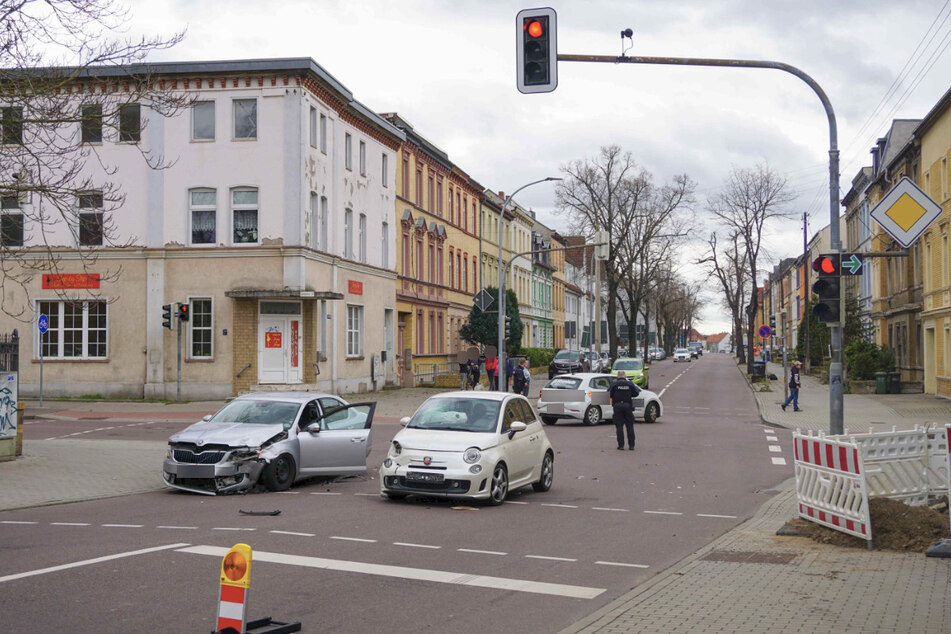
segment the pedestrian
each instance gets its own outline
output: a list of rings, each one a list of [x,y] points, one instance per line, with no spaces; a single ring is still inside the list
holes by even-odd
[[[491,356],[486,358],[485,363],[486,374],[487,374],[489,381],[489,390],[498,391],[498,356]]]
[[[480,362],[479,358],[468,360],[469,371],[469,375],[471,387],[473,390],[480,383]]]
[[[506,360],[506,387],[505,391],[507,392],[511,389],[512,385],[511,383],[515,372],[515,361],[510,355]]]
[[[789,396],[781,406],[784,412],[791,401],[794,407],[794,411],[797,412],[803,411],[798,406],[798,398],[801,385],[800,368],[802,363],[798,360],[794,360],[789,379]]]
[[[528,398],[531,379],[531,377],[528,358],[522,360],[521,364],[522,380],[522,389],[520,393],[524,396]]]
[[[459,362],[460,382],[460,390],[467,390],[468,366],[468,360],[463,362]]]
[[[634,420],[633,407],[633,399],[639,391],[633,382],[627,380],[625,370],[618,370],[616,381],[613,381],[609,389],[609,394],[613,410],[613,421],[615,425],[618,450],[624,450],[624,431],[626,427],[629,450],[635,450],[635,435],[633,427]]]

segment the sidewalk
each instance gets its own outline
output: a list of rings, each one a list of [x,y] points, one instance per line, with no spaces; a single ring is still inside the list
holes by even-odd
[[[775,489],[778,493],[748,521],[568,629],[563,633],[678,632],[723,632],[764,633],[801,632],[870,633],[942,633],[951,631],[951,561],[910,554],[854,549],[819,544],[805,537],[779,537],[774,533],[787,521],[796,516],[795,480],[791,478]],[[844,427],[853,432],[882,431],[932,422],[951,422],[951,402],[928,395],[849,395],[844,395]],[[816,379],[804,375],[799,401],[801,412],[780,409],[784,394],[781,380],[771,382],[774,392],[753,392],[764,423],[789,430],[829,431],[829,390]],[[767,372],[782,377],[782,366],[768,363]]]

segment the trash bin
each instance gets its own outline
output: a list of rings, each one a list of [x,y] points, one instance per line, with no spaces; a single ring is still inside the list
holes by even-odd
[[[901,376],[900,372],[889,372],[888,375],[888,380],[887,393],[892,394],[901,394]]]
[[[876,384],[876,394],[887,394],[887,372],[875,372]]]
[[[753,380],[762,379],[766,378],[766,361],[754,361],[753,366],[753,371],[751,377]]]

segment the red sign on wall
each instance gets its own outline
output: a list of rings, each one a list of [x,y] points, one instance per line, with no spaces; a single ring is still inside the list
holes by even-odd
[[[363,294],[363,283],[359,281],[352,280],[348,280],[348,290],[350,294],[361,295]]]
[[[282,348],[282,334],[279,330],[278,332],[265,332],[265,348]]]
[[[100,274],[44,274],[42,277],[42,289],[76,289],[83,290],[100,288]]]
[[[299,322],[295,320],[291,322],[291,366],[296,368],[298,365],[298,340],[299,342],[298,328]]]

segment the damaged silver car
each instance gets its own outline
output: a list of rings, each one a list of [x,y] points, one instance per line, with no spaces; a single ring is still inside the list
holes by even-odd
[[[232,400],[218,412],[171,436],[163,468],[163,479],[167,486],[185,491],[213,495],[247,491],[259,482],[272,491],[285,491],[298,479],[318,475],[347,475],[364,473],[371,448],[371,425],[376,403],[349,403],[333,395],[303,392],[262,392],[249,394]]]

